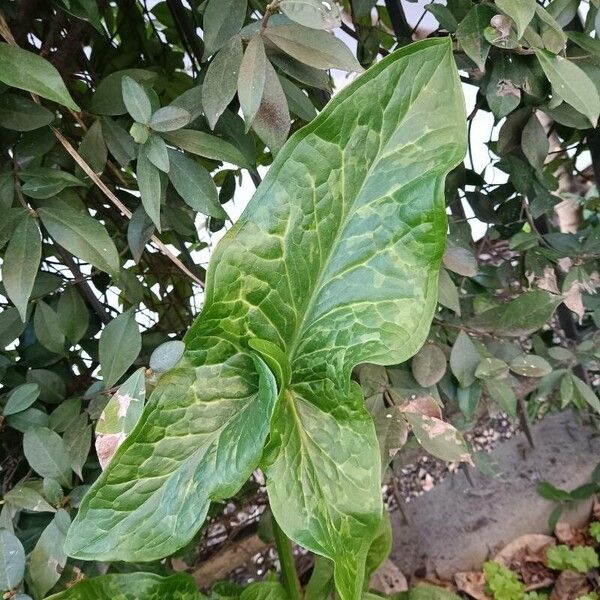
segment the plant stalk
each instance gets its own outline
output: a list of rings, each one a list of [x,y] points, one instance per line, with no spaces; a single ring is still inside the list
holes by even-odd
[[[274,516],[272,516],[272,527],[281,569],[283,584],[290,600],[301,600],[301,590],[299,581],[295,566],[291,542],[278,524]]]

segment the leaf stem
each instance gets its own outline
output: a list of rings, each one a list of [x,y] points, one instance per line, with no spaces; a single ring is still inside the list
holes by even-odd
[[[274,516],[272,516],[272,526],[282,574],[283,584],[288,594],[289,600],[301,600],[301,592],[300,585],[296,571],[291,542],[280,527],[277,522]]]

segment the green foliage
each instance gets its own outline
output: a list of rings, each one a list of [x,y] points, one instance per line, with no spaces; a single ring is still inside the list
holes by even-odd
[[[436,190],[445,174],[463,157],[465,132],[461,124],[462,100],[447,43],[427,42],[395,54],[348,87],[305,129],[283,149],[237,226],[216,249],[208,277],[209,294],[202,313],[186,337],[186,362],[161,381],[141,419],[144,425],[131,434],[82,505],[68,542],[69,553],[82,558],[146,560],[162,557],[186,543],[204,519],[210,500],[235,492],[258,463],[273,408],[269,443],[263,457],[271,508],[282,529],[295,541],[334,560],[337,591],[349,599],[362,584],[363,561],[381,514],[378,449],[374,431],[357,389],[347,382],[351,370],[358,362],[375,361],[393,364],[416,352],[426,334],[436,300],[435,283],[441,255],[444,227],[443,207],[437,194],[423,197],[423,190]],[[354,110],[368,106],[375,93],[389,122],[386,129],[370,128],[372,141],[360,149],[361,165],[346,149],[356,152],[364,134],[360,129],[348,129],[330,163],[302,165],[299,159],[309,147],[314,152],[332,145],[326,131],[338,131]],[[375,245],[348,251],[363,234],[363,220],[397,219],[396,230],[415,227],[404,205],[420,201],[419,225],[423,238],[414,237],[408,247],[383,236]],[[170,464],[151,504],[163,507],[150,517],[148,496],[140,503],[139,490],[159,471],[163,447],[182,435],[171,428],[167,436],[161,433],[173,417],[165,417],[172,409],[190,437],[186,451],[180,446],[177,470]],[[467,449],[458,441],[431,431],[411,413],[405,414],[420,439],[457,447],[456,459],[464,458]],[[268,377],[256,379],[256,358],[245,349],[251,345],[276,374],[278,365],[289,375],[277,377],[279,402],[269,394]],[[424,111],[437,115],[428,129],[441,128],[437,146],[429,146],[419,129],[404,130],[404,122],[419,121]],[[156,548],[146,541],[159,522],[178,517],[179,526]],[[415,89],[404,86],[406,74],[429,56],[436,70],[421,70]],[[241,373],[248,384],[237,392],[237,408],[224,402],[211,390],[236,389]],[[406,170],[406,179],[396,178],[386,190],[373,185],[391,166]],[[215,447],[237,451],[235,466],[226,453],[216,462],[202,460]],[[220,414],[211,432],[189,429],[189,423]],[[131,481],[128,492],[119,492],[120,513],[103,508],[126,480]],[[360,345],[361,337],[384,327],[389,333],[378,342]],[[303,258],[295,252],[316,256],[311,272],[293,271]],[[395,258],[409,251],[415,257],[406,266],[393,268]],[[242,435],[249,445],[246,456],[228,440]],[[334,340],[341,329],[347,333],[343,346],[355,351],[338,352]],[[316,481],[318,493],[305,494],[302,482]],[[327,464],[337,465],[345,482],[332,478]],[[347,498],[347,485],[361,492],[358,503]],[[401,287],[406,279],[412,280],[413,292],[404,298]],[[270,342],[275,351],[250,343],[257,338]],[[232,297],[242,301],[237,312],[229,309]],[[383,271],[389,277],[383,289],[376,282]],[[345,404],[346,414],[337,416],[332,406]],[[319,527],[314,527],[304,515],[318,515]],[[256,299],[258,294],[270,297],[264,309]],[[419,244],[429,244],[428,256],[419,255]],[[433,90],[446,89],[444,105]],[[392,286],[397,286],[397,302],[389,299]],[[299,247],[294,240],[307,233],[306,243]],[[415,187],[411,169],[419,171],[419,182]],[[229,312],[228,320],[214,320],[223,311]],[[313,177],[314,183],[307,189],[299,185]],[[393,93],[400,83],[406,88],[402,94]],[[265,282],[261,289],[253,283],[255,277]],[[372,283],[367,289],[358,285],[364,279]],[[127,543],[115,541],[127,531]],[[390,120],[403,113],[405,121]],[[279,273],[291,272],[282,282]],[[201,391],[193,381],[203,381]],[[203,393],[203,405],[195,401]],[[447,122],[458,123],[448,130]]]
[[[426,9],[440,25],[423,46],[407,47],[423,8],[412,2],[285,0],[198,0],[149,3],[85,0],[36,3],[35,15],[9,0],[0,8],[0,257],[3,266],[0,305],[0,449],[2,502],[0,535],[10,554],[0,552],[0,592],[39,597],[66,589],[76,578],[75,566],[94,584],[102,552],[80,562],[66,556],[62,545],[69,519],[92,519],[86,492],[110,461],[102,481],[136,481],[140,495],[98,483],[91,496],[105,510],[95,543],[131,560],[130,547],[155,558],[173,553],[194,536],[212,499],[211,517],[219,523],[226,501],[244,502],[249,474],[259,464],[265,473],[273,510],[285,531],[310,549],[336,559],[338,581],[345,596],[361,590],[359,562],[371,568],[386,553],[387,537],[378,535],[379,482],[408,439],[447,461],[470,458],[462,434],[491,407],[516,418],[518,404],[533,418],[567,407],[597,415],[600,302],[594,293],[599,269],[598,168],[599,56],[597,3],[514,0],[433,2]],[[471,156],[460,166],[464,118],[451,55],[444,43],[450,36],[461,77],[478,93],[468,97]],[[596,492],[597,481],[568,492],[543,484],[540,491],[563,506]],[[315,594],[332,593],[333,562],[319,556],[314,577]],[[282,588],[272,581],[222,596],[282,595]],[[379,63],[342,92],[338,69],[357,72]],[[554,209],[566,199],[574,206],[572,224],[566,228]],[[132,517],[133,531],[111,529],[118,518],[113,507]],[[410,597],[451,596],[446,591],[419,585]],[[248,212],[237,222],[242,206],[270,168]],[[167,566],[150,563],[146,569],[167,575]],[[111,578],[126,566],[107,563]],[[446,217],[449,236],[440,268]],[[342,41],[355,36],[356,53]],[[201,307],[199,321],[181,342]],[[224,229],[232,230],[214,251]]]
[[[500,564],[492,561],[487,561],[483,566],[487,591],[493,596],[494,600],[522,600],[524,596],[524,592],[523,585],[514,572]]]
[[[600,544],[600,522],[594,522],[590,524],[589,529],[590,535],[592,535]]]
[[[578,546],[571,548],[565,545],[559,545],[548,548],[547,553],[547,563],[550,568],[557,570],[573,570],[581,573],[585,573],[594,568],[600,566],[597,553],[594,548],[587,546]]]

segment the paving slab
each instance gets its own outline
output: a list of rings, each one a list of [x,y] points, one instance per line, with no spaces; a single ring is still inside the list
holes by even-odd
[[[481,568],[482,563],[514,538],[527,533],[549,533],[548,518],[555,504],[539,496],[535,488],[540,481],[549,481],[559,488],[570,490],[589,481],[591,473],[600,460],[600,433],[588,425],[582,424],[577,416],[569,412],[549,416],[531,427],[535,448],[530,447],[524,435],[520,434],[502,444],[491,453],[492,461],[499,467],[500,475],[491,479],[473,468],[469,469],[472,486],[463,472],[453,474],[424,495],[412,500],[402,507],[406,520],[398,510],[391,514],[394,540],[391,559],[405,575],[422,577],[428,574],[450,579],[455,572]],[[580,524],[588,518],[591,502],[584,502],[563,517],[573,524]]]

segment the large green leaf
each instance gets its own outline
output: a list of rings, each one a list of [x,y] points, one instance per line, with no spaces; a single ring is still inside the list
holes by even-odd
[[[182,573],[164,577],[151,573],[124,573],[105,575],[80,581],[66,590],[50,596],[46,600],[126,600],[130,598],[139,598],[145,600],[162,600],[168,598],[180,600],[198,600],[202,598],[191,576]]]
[[[364,406],[359,386],[349,378],[356,363],[396,364],[414,354],[425,340],[436,305],[438,274],[447,230],[443,192],[445,175],[462,160],[466,146],[464,103],[449,40],[429,40],[406,47],[386,58],[339,93],[312,123],[294,135],[281,151],[245,212],[215,250],[207,277],[204,310],[185,338],[186,351],[179,365],[162,377],[140,420],[84,500],[67,540],[68,552],[75,557],[100,560],[150,560],[167,555],[188,542],[203,521],[210,501],[234,494],[259,462],[271,419],[270,438],[264,461],[273,513],[286,534],[311,550],[335,560],[337,588],[343,600],[360,596],[366,555],[381,517],[380,456],[373,423]],[[271,370],[279,377],[277,395]]]

